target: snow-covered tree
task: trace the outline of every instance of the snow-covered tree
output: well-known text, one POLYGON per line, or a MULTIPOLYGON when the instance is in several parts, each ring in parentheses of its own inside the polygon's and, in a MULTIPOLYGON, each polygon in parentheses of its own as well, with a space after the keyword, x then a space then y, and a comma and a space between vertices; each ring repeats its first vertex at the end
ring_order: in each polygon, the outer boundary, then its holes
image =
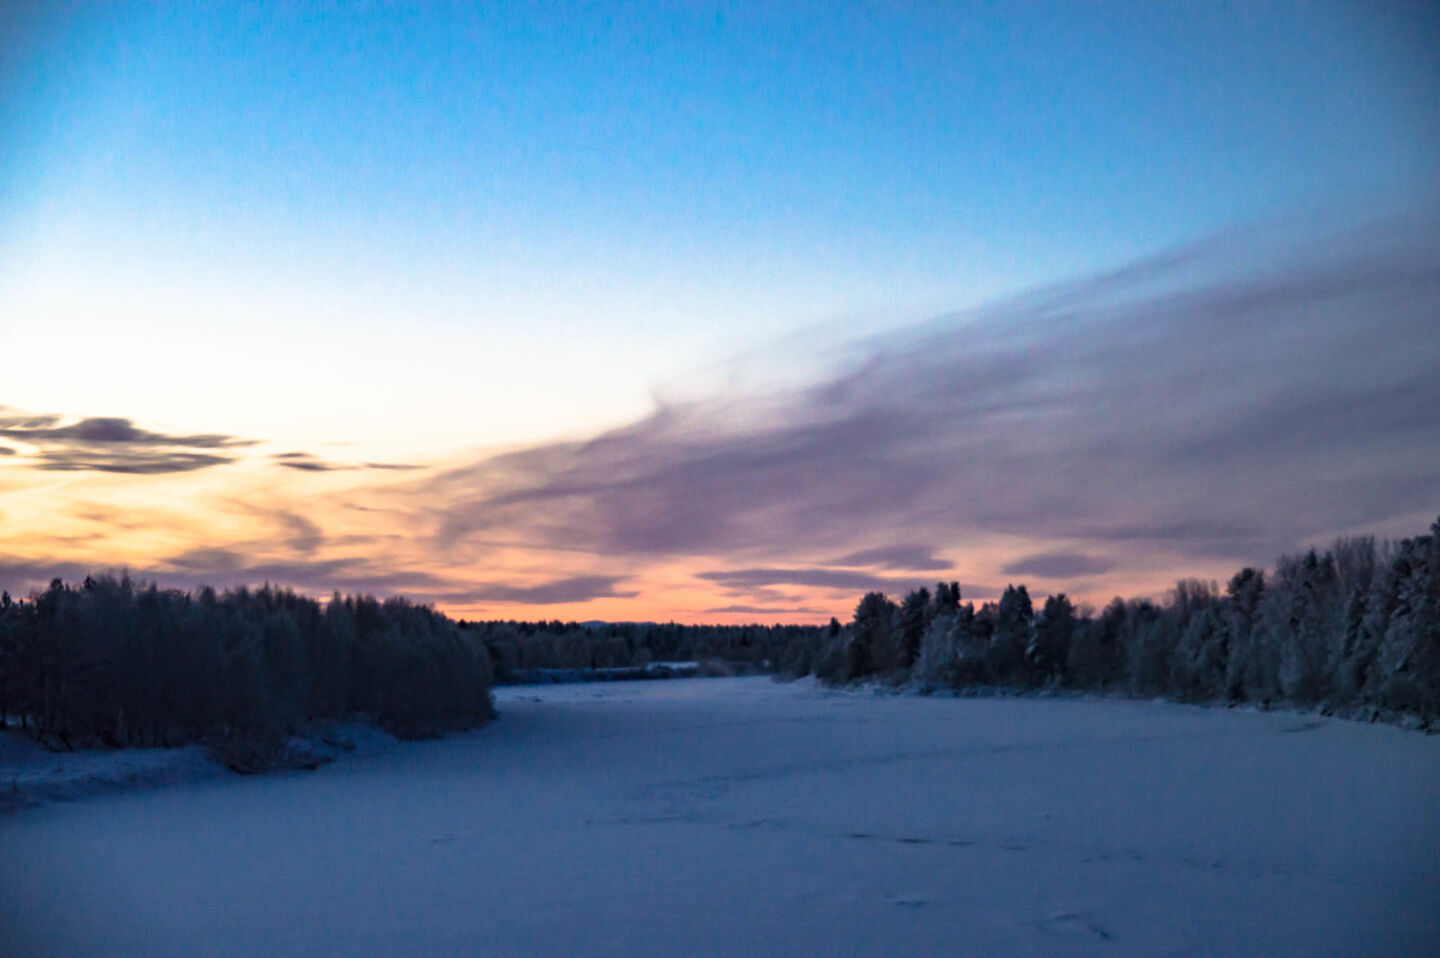
POLYGON ((921 641, 919 654, 912 671, 912 676, 921 687, 928 689, 960 685, 959 668, 962 656, 960 638, 958 612, 948 610, 935 616, 927 628, 921 641))
POLYGON ((1379 685, 1383 702, 1394 708, 1431 714, 1440 713, 1440 519, 1436 520, 1430 535, 1404 540, 1399 544, 1388 581, 1387 605, 1391 608, 1379 648, 1379 685))
POLYGON ((1193 615, 1180 636, 1171 664, 1171 684, 1176 696, 1187 701, 1201 701, 1225 696, 1228 659, 1231 641, 1229 621, 1217 604, 1205 608, 1193 615))

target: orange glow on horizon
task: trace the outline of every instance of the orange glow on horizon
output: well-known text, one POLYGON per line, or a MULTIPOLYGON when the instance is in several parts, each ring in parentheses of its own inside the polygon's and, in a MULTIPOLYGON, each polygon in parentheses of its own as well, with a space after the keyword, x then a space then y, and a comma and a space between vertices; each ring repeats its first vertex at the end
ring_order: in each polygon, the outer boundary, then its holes
MULTIPOLYGON (((72 580, 89 571, 129 569, 134 576, 180 587, 275 584, 323 599, 334 591, 406 596, 465 619, 653 621, 735 624, 823 624, 833 616, 847 622, 864 589, 778 582, 762 589, 733 588, 699 576, 760 565, 773 569, 809 570, 823 565, 824 557, 800 554, 754 562, 742 556, 625 556, 499 543, 439 543, 434 534, 437 517, 423 490, 425 471, 377 483, 369 473, 296 473, 257 458, 222 469, 158 476, 8 471, 0 539, 0 587, 20 595, 56 574, 72 580), (593 596, 538 602, 505 596, 576 580, 591 585, 602 579, 593 596)), ((954 580, 988 585, 985 595, 967 591, 965 601, 985 602, 1009 581, 1025 582, 1027 577, 999 575, 1007 560, 1046 545, 1025 540, 974 536, 960 548, 940 551, 957 566, 949 571, 898 572, 854 566, 849 570, 897 585, 884 590, 898 596, 906 588, 954 580)), ((1182 575, 1228 576, 1233 568, 1198 569, 1177 559, 1139 574, 1129 571, 1093 577, 1081 588, 1055 589, 1098 608, 1114 596, 1159 595, 1182 575)), ((1045 581, 1027 582, 1037 599, 1048 593, 1045 581)))

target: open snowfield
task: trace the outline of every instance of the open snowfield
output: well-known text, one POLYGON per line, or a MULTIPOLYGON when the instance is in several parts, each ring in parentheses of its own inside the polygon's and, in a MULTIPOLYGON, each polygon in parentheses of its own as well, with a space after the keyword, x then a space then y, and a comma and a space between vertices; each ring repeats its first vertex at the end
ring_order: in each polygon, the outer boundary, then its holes
POLYGON ((1440 953, 1440 737, 1319 717, 1093 699, 940 699, 843 693, 746 677, 499 689, 500 721, 468 735, 361 752, 318 771, 245 778, 226 775, 30 808, 0 817, 0 952, 7 956, 314 955, 1432 955, 1440 953))

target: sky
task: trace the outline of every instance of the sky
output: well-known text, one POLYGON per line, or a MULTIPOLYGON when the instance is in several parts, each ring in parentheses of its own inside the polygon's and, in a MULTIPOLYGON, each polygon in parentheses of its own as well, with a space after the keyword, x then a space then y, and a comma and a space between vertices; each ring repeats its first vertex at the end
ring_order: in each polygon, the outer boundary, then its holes
POLYGON ((122 568, 171 586, 275 582, 309 592, 401 593, 466 617, 806 621, 846 616, 861 593, 957 579, 980 602, 1014 581, 1100 603, 1114 595, 1158 595, 1180 576, 1219 577, 1340 535, 1421 533, 1440 504, 1440 14, 1429 4, 416 4, 20 4, 0 13, 0 586, 20 595, 53 577, 122 568))

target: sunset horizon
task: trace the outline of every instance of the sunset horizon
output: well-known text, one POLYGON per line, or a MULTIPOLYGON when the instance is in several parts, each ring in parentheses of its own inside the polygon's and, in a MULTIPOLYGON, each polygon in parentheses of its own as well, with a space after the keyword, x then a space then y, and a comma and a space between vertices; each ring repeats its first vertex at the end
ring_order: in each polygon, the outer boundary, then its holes
POLYGON ((601 11, 194 10, 30 4, 7 16, 0 107, 0 325, 11 361, 0 392, 0 587, 16 595, 111 569, 177 589, 272 584, 322 598, 334 592, 405 596, 460 618, 745 623, 847 620, 860 596, 959 581, 966 600, 995 601, 1010 582, 1101 607, 1114 596, 1159 598, 1180 578, 1218 579, 1345 536, 1414 535, 1440 510, 1436 311, 1440 298, 1437 77, 1423 12, 1400 7, 1370 17, 1347 3, 1228 16, 1211 8, 1121 6, 1107 27, 1077 10, 891 13, 857 5, 836 16, 723 7, 645 15, 601 11))

